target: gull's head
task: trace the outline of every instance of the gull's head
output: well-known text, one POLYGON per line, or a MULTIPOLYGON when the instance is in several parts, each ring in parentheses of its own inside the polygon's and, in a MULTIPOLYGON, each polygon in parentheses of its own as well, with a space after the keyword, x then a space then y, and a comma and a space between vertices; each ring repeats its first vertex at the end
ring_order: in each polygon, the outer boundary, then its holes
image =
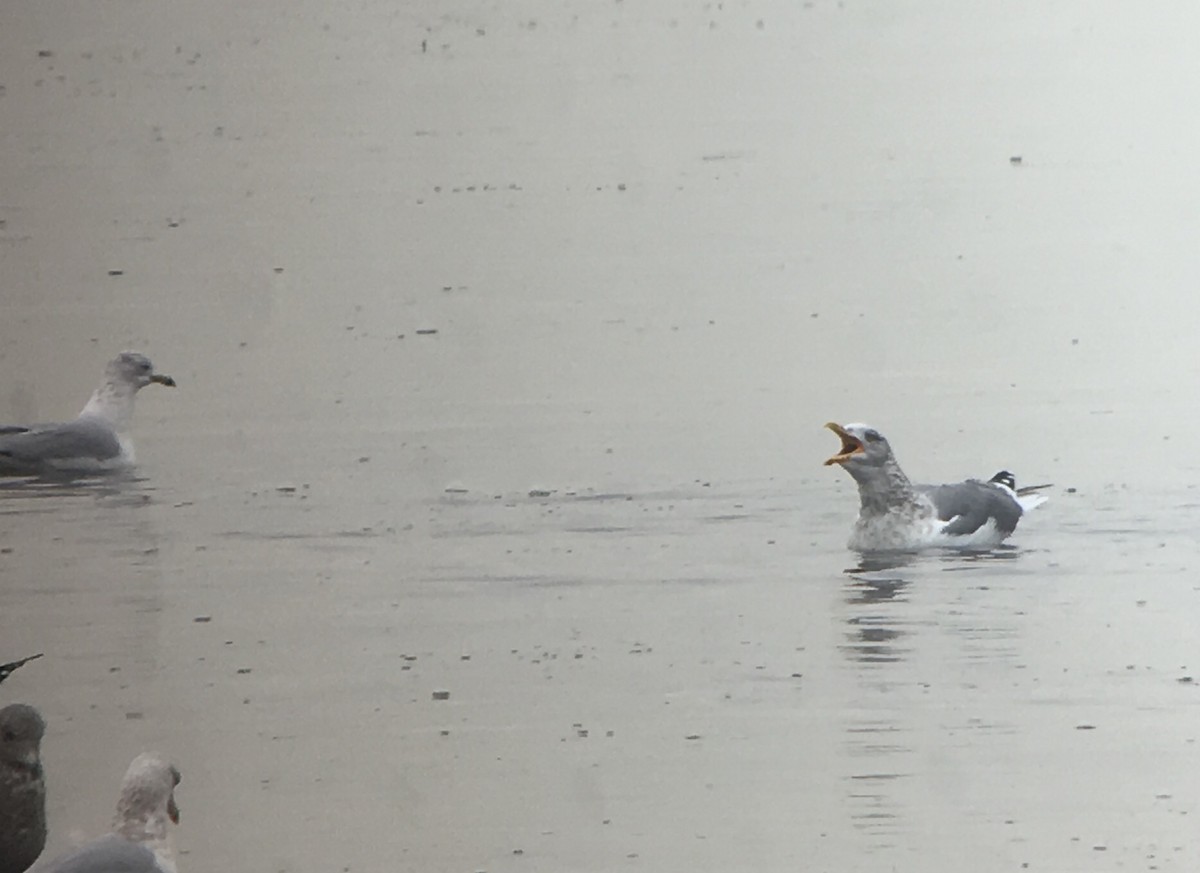
POLYGON ((836 434, 841 440, 841 446, 838 452, 823 463, 827 466, 837 464, 849 470, 883 466, 891 459, 892 455, 888 442, 877 430, 863 423, 853 423, 842 425, 830 421, 824 426, 836 434))
POLYGON ((130 386, 135 392, 150 384, 155 383, 173 388, 177 383, 169 376, 155 372, 152 364, 148 357, 138 352, 125 351, 108 363, 105 373, 110 381, 130 386))
POLYGON ((26 772, 30 778, 41 778, 40 745, 45 729, 45 723, 36 709, 24 704, 12 704, 0 709, 0 767, 26 772))
POLYGON ((1007 470, 1001 470, 989 479, 989 483, 1003 487, 1010 491, 1015 492, 1016 488, 1015 476, 1007 470))
POLYGON ((118 802, 117 819, 118 830, 124 832, 128 825, 138 826, 155 819, 169 818, 175 824, 179 824, 179 811, 174 798, 174 790, 181 778, 178 769, 159 753, 147 752, 136 757, 130 765, 124 777, 118 802))

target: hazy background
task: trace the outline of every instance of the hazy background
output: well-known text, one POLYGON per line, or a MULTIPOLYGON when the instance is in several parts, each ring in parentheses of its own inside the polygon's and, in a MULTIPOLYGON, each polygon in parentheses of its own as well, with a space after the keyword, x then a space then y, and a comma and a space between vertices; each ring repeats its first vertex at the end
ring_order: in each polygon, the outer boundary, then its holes
POLYGON ((180 387, 142 393, 137 424, 141 481, 97 488, 0 488, 0 660, 46 651, 0 687, 0 702, 32 702, 46 714, 52 853, 106 828, 124 766, 142 748, 161 748, 180 763, 181 871, 830 870, 1195 869, 1199 704, 1195 686, 1198 318, 1200 11, 1187 4, 890 2, 560 3, 52 2, 0 7, 0 422, 73 416, 117 350, 144 350, 180 387), (929 482, 1014 470, 1021 482, 1056 482, 1054 497, 990 560, 932 555, 900 568, 863 565, 843 547, 858 504, 850 479, 819 464, 837 447, 826 420, 865 420, 885 431, 910 475, 929 482))

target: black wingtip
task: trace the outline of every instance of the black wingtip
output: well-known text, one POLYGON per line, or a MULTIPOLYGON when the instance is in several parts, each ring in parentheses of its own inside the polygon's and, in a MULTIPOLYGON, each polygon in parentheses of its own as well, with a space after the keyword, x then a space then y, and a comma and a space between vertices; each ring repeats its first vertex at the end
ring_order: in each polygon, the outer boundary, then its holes
POLYGON ((1047 483, 1031 486, 1024 486, 1016 490, 1016 492, 1019 496, 1023 496, 1054 487, 1053 483, 1047 483))
POLYGON ((17 669, 30 661, 43 657, 43 653, 38 653, 15 661, 0 665, 0 683, 7 679, 9 675, 17 669))

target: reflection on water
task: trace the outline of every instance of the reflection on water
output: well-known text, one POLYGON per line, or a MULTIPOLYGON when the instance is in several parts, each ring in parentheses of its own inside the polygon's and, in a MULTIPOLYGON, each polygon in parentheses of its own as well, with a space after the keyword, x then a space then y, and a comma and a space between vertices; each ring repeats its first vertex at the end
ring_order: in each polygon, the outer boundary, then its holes
POLYGON ((942 565, 938 568, 945 571, 970 569, 981 564, 1016 560, 1021 554, 1020 548, 1010 544, 1002 544, 991 549, 983 550, 970 550, 946 548, 920 551, 877 551, 860 553, 858 564, 843 571, 846 575, 859 578, 936 561, 942 565))
POLYGON ((883 578, 859 578, 847 585, 845 591, 847 602, 858 604, 867 604, 893 600, 903 595, 905 589, 909 586, 910 582, 904 578, 885 577, 883 578))
POLYGON ((874 849, 892 848, 892 837, 903 829, 901 806, 895 801, 893 783, 905 778, 912 747, 908 741, 911 731, 897 710, 877 706, 877 694, 891 691, 888 666, 902 661, 909 653, 910 622, 903 613, 909 602, 912 579, 905 571, 919 558, 916 554, 896 552, 864 554, 857 565, 846 569, 843 599, 847 607, 845 641, 841 646, 859 686, 858 704, 847 710, 850 715, 845 728, 845 746, 850 760, 858 763, 848 775, 847 797, 852 824, 872 837, 874 849))
POLYGON ((55 530, 66 524, 80 522, 83 527, 72 532, 76 542, 102 542, 112 551, 123 545, 136 552, 143 551, 147 542, 157 538, 147 515, 139 510, 153 507, 155 489, 144 476, 122 475, 113 477, 85 479, 16 479, 0 481, 0 516, 9 520, 5 538, 26 544, 24 551, 34 544, 41 544, 46 529, 39 519, 52 518, 55 530))
POLYGON ((903 650, 896 646, 897 641, 903 637, 904 632, 872 617, 850 619, 852 629, 851 642, 846 648, 854 651, 852 657, 863 663, 896 661, 902 657, 903 650))
POLYGON ((126 494, 147 487, 148 478, 137 474, 133 469, 99 476, 57 475, 46 475, 35 477, 0 477, 0 499, 11 497, 24 498, 78 496, 89 494, 99 496, 114 496, 126 494))
POLYGON ((922 555, 918 552, 906 551, 876 551, 859 554, 859 562, 856 566, 845 569, 844 574, 855 577, 911 566, 922 555))
POLYGON ((895 552, 863 555, 858 565, 843 571, 850 579, 844 589, 844 599, 853 612, 847 619, 850 630, 847 634, 848 641, 842 648, 852 660, 862 663, 886 662, 900 660, 904 650, 896 644, 907 634, 892 607, 895 602, 905 602, 910 580, 895 571, 911 564, 918 556, 912 553, 895 552))
POLYGON ((1021 552, 1012 546, 984 552, 939 551, 860 554, 858 562, 843 571, 844 632, 840 646, 851 690, 845 711, 844 744, 852 768, 845 773, 848 813, 854 826, 868 836, 872 850, 895 848, 898 836, 913 831, 911 797, 922 789, 911 780, 922 768, 913 755, 931 741, 925 734, 933 731, 936 741, 962 747, 984 733, 1007 733, 1011 726, 991 720, 947 715, 952 695, 974 693, 982 682, 977 673, 1011 663, 1017 654, 1018 629, 1011 611, 998 605, 993 583, 1002 590, 1021 552), (933 688, 922 671, 933 659, 943 662, 958 679, 957 685, 933 688), (961 578, 964 573, 976 576, 978 580, 961 578))

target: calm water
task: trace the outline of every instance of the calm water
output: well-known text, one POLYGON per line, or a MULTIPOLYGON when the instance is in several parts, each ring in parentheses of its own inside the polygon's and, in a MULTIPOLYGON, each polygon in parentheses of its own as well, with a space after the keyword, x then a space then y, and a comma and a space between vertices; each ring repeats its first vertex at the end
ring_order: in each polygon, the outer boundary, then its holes
POLYGON ((171 753, 183 772, 180 870, 828 870, 832 871, 1194 869, 1200 717, 1196 540, 1200 474, 1195 406, 1198 249, 1197 12, 1098 4, 832 3, 490 4, 134 3, 38 4, 0 12, 0 422, 72 416, 115 351, 135 346, 180 384, 140 395, 136 479, 71 487, 0 486, 0 661, 44 650, 0 690, 45 712, 53 853, 106 827, 126 763, 148 746, 171 753), (844 547, 858 503, 849 477, 820 463, 837 447, 828 420, 865 420, 883 430, 914 479, 949 480, 1012 468, 1023 482, 1055 482, 1053 495, 996 554, 865 561, 844 547))

